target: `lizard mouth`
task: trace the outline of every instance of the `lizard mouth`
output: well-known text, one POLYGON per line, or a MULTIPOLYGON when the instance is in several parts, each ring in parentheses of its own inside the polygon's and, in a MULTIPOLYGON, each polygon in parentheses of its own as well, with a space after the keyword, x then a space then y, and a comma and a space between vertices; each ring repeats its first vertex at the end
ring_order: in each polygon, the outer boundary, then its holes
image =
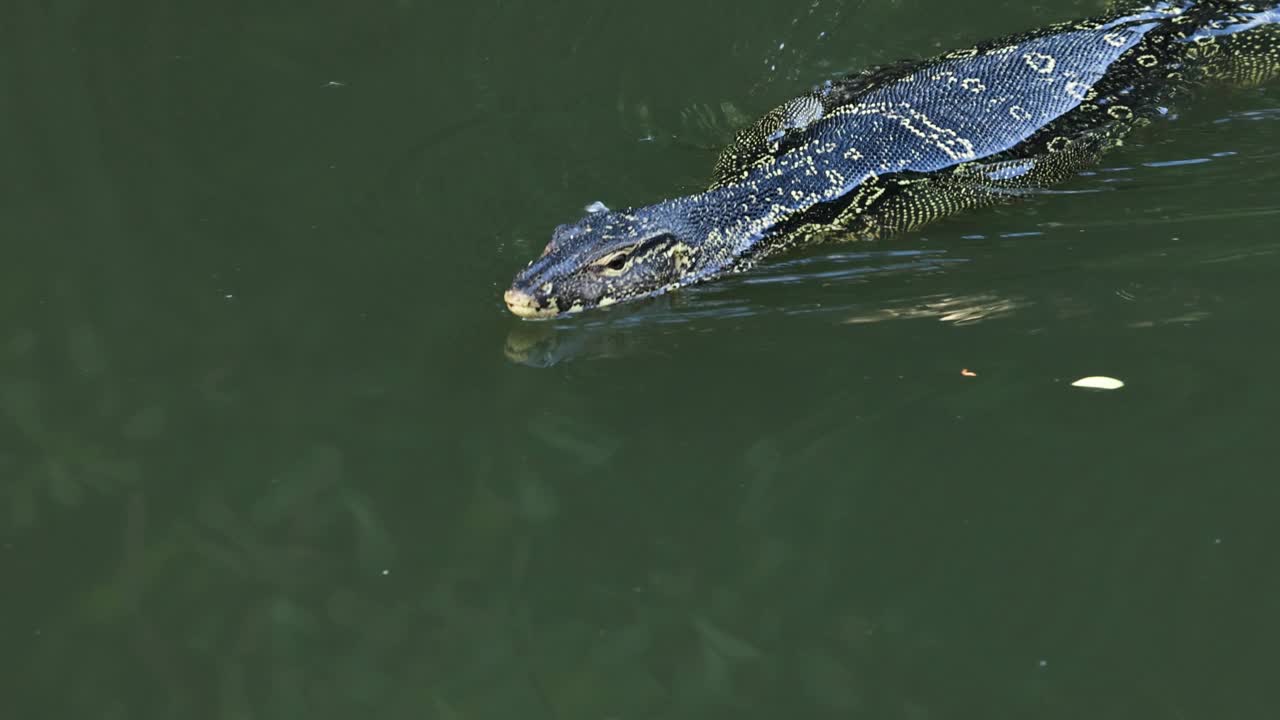
POLYGON ((549 318, 559 314, 559 309, 553 301, 545 306, 541 305, 533 295, 511 287, 505 292, 503 298, 509 311, 521 318, 528 319, 549 318))

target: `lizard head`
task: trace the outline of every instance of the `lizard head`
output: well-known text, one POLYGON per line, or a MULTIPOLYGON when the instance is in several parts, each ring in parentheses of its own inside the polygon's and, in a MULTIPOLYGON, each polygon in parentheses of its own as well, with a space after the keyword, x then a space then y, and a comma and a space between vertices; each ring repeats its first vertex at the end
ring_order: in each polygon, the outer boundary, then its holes
POLYGON ((708 274, 701 250, 702 241, 696 234, 680 201, 669 201, 633 211, 610 211, 599 202, 587 207, 587 215, 576 223, 558 226, 540 257, 519 272, 504 295, 504 301, 511 312, 523 318, 545 318, 652 296, 700 280, 708 274))

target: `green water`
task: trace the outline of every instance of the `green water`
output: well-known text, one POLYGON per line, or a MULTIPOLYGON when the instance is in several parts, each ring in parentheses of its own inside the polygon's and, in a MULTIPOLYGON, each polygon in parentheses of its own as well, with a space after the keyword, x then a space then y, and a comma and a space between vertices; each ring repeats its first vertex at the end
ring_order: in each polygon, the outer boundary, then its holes
POLYGON ((0 228, 7 253, 0 269, 0 714, 7 718, 427 718, 440 720, 734 718, 1273 718, 1280 603, 1276 531, 1280 276, 1280 87, 1210 94, 1144 133, 1062 194, 955 219, 894 241, 789 255, 749 276, 552 325, 518 322, 499 299, 513 273, 589 201, 634 205, 698 189, 736 115, 755 115, 832 74, 1087 14, 1097 2, 1022 3, 1006 0, 570 3, 382 1, 182 3, 9 0, 0 25, 0 228), (1128 384, 1112 393, 1071 388, 1081 375, 1113 375, 1128 384))

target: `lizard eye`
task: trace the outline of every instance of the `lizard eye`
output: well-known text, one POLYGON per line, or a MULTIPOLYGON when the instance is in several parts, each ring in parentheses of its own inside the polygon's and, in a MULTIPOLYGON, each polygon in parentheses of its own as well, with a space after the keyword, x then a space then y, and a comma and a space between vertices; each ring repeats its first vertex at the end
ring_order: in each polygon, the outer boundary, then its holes
POLYGON ((608 253, 595 261, 592 264, 607 274, 615 275, 620 273, 625 270, 630 260, 633 247, 608 253))

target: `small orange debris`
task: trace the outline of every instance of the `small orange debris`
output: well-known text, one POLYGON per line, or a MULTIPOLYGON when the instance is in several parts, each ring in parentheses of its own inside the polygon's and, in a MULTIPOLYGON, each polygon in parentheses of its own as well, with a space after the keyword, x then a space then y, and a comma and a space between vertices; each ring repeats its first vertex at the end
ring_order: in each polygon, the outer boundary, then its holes
POLYGON ((970 370, 964 367, 961 372, 962 376, 969 377, 976 377, 977 373, 970 370))

